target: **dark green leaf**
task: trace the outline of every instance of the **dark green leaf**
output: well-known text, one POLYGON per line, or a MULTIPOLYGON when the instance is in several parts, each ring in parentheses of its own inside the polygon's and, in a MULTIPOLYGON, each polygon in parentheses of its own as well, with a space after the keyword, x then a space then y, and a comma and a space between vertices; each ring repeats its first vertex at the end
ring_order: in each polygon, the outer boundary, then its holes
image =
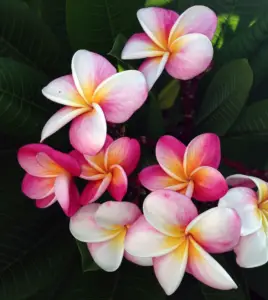
POLYGON ((31 11, 24 2, 12 0, 0 0, 0 55, 14 58, 25 63, 49 73, 54 73, 57 66, 56 62, 60 55, 58 42, 49 29, 35 13, 31 11))
POLYGON ((173 1, 175 0, 146 0, 145 5, 146 7, 155 6, 165 6, 169 4, 173 1))
POLYGON ((148 115, 147 126, 147 136, 153 139, 157 139, 162 136, 165 132, 164 127, 164 123, 162 113, 160 107, 160 105, 158 101, 152 93, 150 93, 148 101, 149 101, 148 115))
POLYGON ((121 34, 118 34, 117 37, 116 37, 113 45, 112 48, 108 54, 114 57, 118 60, 121 61, 121 54, 124 47, 127 41, 126 37, 121 34))
POLYGON ((257 87, 264 79, 265 81, 268 71, 268 54, 267 56, 268 50, 268 42, 267 42, 263 44, 262 44, 258 51, 255 52, 250 61, 250 64, 253 71, 254 77, 254 87, 257 87))
POLYGON ((224 135, 235 121, 245 104, 253 81, 253 74, 247 60, 242 59, 231 62, 221 68, 217 73, 210 84, 206 92, 199 111, 197 119, 198 129, 202 131, 210 131, 218 134, 219 135, 224 135))
POLYGON ((103 54, 105 54, 112 48, 113 42, 117 35, 117 34, 121 33, 127 37, 128 37, 139 29, 138 21, 136 15, 137 10, 143 6, 144 0, 129 1, 119 0, 79 0, 81 1, 73 0, 67 0, 67 29, 71 44, 75 50, 83 48, 103 54))
POLYGON ((81 257, 82 269, 84 272, 100 270, 100 269, 96 263, 93 260, 91 256, 87 247, 86 243, 83 243, 79 241, 76 241, 81 257))
POLYGON ((163 109, 168 109, 172 107, 179 93, 180 89, 180 83, 178 80, 174 79, 175 80, 170 81, 162 90, 159 95, 158 98, 160 104, 160 108, 163 109))

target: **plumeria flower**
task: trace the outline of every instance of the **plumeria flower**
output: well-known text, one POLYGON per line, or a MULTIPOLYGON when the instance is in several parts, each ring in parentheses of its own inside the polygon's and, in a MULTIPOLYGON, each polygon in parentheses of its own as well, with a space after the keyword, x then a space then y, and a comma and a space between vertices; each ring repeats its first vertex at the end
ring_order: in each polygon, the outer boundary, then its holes
POLYGON ((20 148, 18 152, 18 160, 20 165, 27 173, 24 178, 22 184, 22 192, 30 198, 36 200, 36 206, 40 208, 45 208, 51 205, 55 202, 58 201, 63 210, 67 216, 72 216, 78 209, 80 207, 79 202, 79 193, 77 188, 71 177, 74 176, 79 176, 81 171, 79 164, 74 158, 67 154, 57 151, 46 145, 42 144, 29 144, 20 148))
POLYGON ((174 293, 179 286, 186 271, 208 286, 218 289, 227 290, 238 287, 227 273, 220 265, 208 252, 213 253, 221 253, 232 250, 239 240, 241 226, 239 216, 233 209, 225 208, 213 208, 199 215, 196 208, 191 200, 187 197, 173 191, 165 190, 160 190, 151 193, 146 198, 143 205, 144 216, 141 216, 130 228, 126 237, 125 246, 126 251, 132 255, 143 258, 153 257, 153 265, 155 274, 160 284, 168 296, 174 293))
POLYGON ((82 171, 80 177, 89 181, 81 196, 80 203, 83 205, 97 201, 107 189, 111 196, 117 201, 121 201, 127 192, 128 182, 128 175, 130 175, 136 167, 140 158, 140 146, 137 140, 124 137, 114 140, 108 135, 103 149, 95 156, 84 155, 84 156, 77 151, 74 151, 70 154, 75 157, 80 163, 82 171))
POLYGON ((74 55, 72 61, 72 75, 63 76, 49 83, 42 91, 45 97, 55 102, 65 105, 65 107, 61 109, 52 116, 44 126, 41 136, 41 141, 50 136, 73 119, 70 129, 70 141, 73 147, 82 153, 90 155, 94 155, 99 152, 105 143, 107 128, 106 121, 113 123, 121 123, 127 121, 136 110, 140 108, 146 99, 148 93, 145 78, 141 72, 134 70, 125 71, 117 74, 115 69, 110 62, 100 55, 84 50, 79 50, 74 55))
POLYGON ((217 17, 214 12, 207 7, 203 6, 193 6, 185 11, 180 17, 176 12, 166 9, 154 7, 140 9, 137 13, 138 19, 145 33, 134 34, 128 41, 125 46, 122 53, 122 59, 138 59, 147 58, 142 64, 139 69, 145 75, 149 89, 151 89, 155 82, 160 76, 164 69, 174 78, 186 80, 190 79, 198 75, 207 69, 213 57, 213 48, 210 40, 213 36, 217 25, 217 17))
POLYGON ((174 137, 170 136, 162 136, 158 141, 156 147, 156 157, 159 165, 154 165, 143 169, 139 176, 142 185, 151 191, 162 189, 170 189, 186 195, 191 198, 192 196, 199 201, 211 201, 216 200, 225 195, 228 189, 225 179, 217 169, 220 163, 221 156, 220 149, 220 140, 215 134, 207 133, 198 136, 191 141, 187 147, 174 137))
POLYGON ((219 207, 229 207, 236 210, 241 219, 241 238, 239 243, 234 249, 237 256, 237 262, 241 267, 250 268, 260 266, 268 262, 268 187, 267 182, 255 177, 236 174, 228 177, 226 182, 230 185, 233 186, 224 197, 219 200, 219 207), (252 189, 257 187, 257 193, 252 189))
POLYGON ((121 264, 123 257, 139 265, 146 266, 152 266, 152 258, 143 258, 135 257, 126 252, 124 244, 126 235, 134 222, 141 216, 141 211, 135 204, 128 202, 117 202, 109 201, 102 204, 93 203, 83 207, 70 219, 70 230, 73 236, 78 240, 87 243, 88 249, 93 259, 99 267, 108 272, 112 272, 118 269, 121 264))

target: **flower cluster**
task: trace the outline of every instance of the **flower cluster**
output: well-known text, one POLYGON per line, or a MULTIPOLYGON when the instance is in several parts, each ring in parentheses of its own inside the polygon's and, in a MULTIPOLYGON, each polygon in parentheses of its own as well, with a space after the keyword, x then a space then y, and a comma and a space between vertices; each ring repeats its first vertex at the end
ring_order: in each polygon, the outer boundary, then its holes
POLYGON ((18 162, 27 173, 22 181, 22 192, 35 201, 37 207, 45 208, 57 201, 70 220, 70 231, 75 238, 86 243, 93 260, 104 270, 110 272, 118 269, 124 257, 128 260, 142 266, 153 266, 156 277, 167 295, 175 293, 186 271, 202 282, 214 288, 226 290, 237 287, 231 277, 209 253, 222 253, 234 250, 237 256, 237 263, 242 267, 256 267, 268 262, 267 238, 268 234, 268 184, 258 178, 239 175, 233 175, 225 179, 218 170, 221 158, 219 137, 211 133, 202 134, 196 137, 186 146, 174 137, 167 135, 161 137, 156 144, 156 157, 158 164, 147 167, 139 172, 139 183, 151 192, 143 201, 142 210, 134 203, 123 201, 128 189, 128 177, 137 167, 141 154, 139 141, 125 136, 115 140, 107 134, 107 123, 125 123, 144 103, 150 90, 164 69, 174 78, 185 80, 204 72, 210 64, 213 54, 211 39, 216 29, 217 19, 213 11, 203 6, 193 6, 180 15, 170 10, 159 8, 147 8, 137 11, 138 19, 145 33, 134 34, 125 45, 122 54, 122 59, 135 59, 146 58, 138 70, 131 70, 118 73, 110 62, 98 54, 83 50, 76 51, 72 60, 72 74, 61 77, 48 84, 42 91, 45 97, 64 106, 49 119, 42 131, 41 142, 71 121, 69 138, 74 150, 69 153, 62 153, 44 144, 31 144, 21 147, 18 153, 18 162), (217 206, 200 214, 192 199, 203 202, 220 200, 217 206), (72 177, 78 177, 89 181, 80 195, 72 177), (107 191, 115 201, 108 201, 101 204, 95 203, 107 191), (229 191, 227 183, 233 187, 229 191), (259 191, 254 191, 255 185, 259 191))

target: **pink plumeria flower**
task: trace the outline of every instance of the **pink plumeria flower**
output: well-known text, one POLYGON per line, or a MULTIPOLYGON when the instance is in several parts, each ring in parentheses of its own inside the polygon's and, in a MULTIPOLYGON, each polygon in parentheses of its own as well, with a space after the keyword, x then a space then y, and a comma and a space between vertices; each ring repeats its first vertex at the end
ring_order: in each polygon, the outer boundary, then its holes
POLYGON ((171 136, 162 136, 158 141, 156 147, 156 157, 159 164, 148 167, 142 170, 139 176, 142 185, 151 191, 162 189, 170 189, 186 195, 191 198, 192 196, 199 201, 214 201, 225 195, 228 189, 225 179, 217 169, 220 163, 221 156, 220 149, 220 140, 215 134, 207 133, 196 137, 191 141, 187 147, 177 139, 171 136))
POLYGON ((193 6, 185 11, 180 17, 176 12, 166 9, 154 7, 140 9, 137 14, 138 19, 145 33, 134 34, 125 45, 122 54, 122 59, 136 59, 147 58, 142 64, 139 69, 146 77, 148 88, 151 89, 155 82, 159 77, 164 69, 174 78, 186 80, 190 79, 198 75, 207 69, 213 57, 213 47, 210 40, 213 36, 217 25, 217 17, 214 12, 207 7, 203 6, 193 6))
POLYGON ((160 284, 168 296, 174 293, 179 286, 186 271, 191 274, 199 280, 209 286, 217 289, 226 290, 237 288, 236 284, 227 273, 209 253, 221 253, 229 251, 237 244, 239 239, 241 226, 239 217, 233 209, 225 208, 213 208, 199 215, 196 208, 191 200, 185 196, 173 191, 165 190, 160 190, 151 193, 146 198, 143 205, 144 216, 141 216, 130 228, 126 237, 125 246, 126 251, 132 255, 143 258, 153 257, 153 265, 155 274, 160 284))
POLYGON ((117 74, 115 69, 110 62, 100 55, 84 50, 79 50, 74 55, 72 61, 72 75, 63 76, 49 83, 42 91, 47 98, 55 102, 65 105, 65 107, 56 112, 48 121, 42 130, 41 141, 48 137, 72 120, 70 131, 70 141, 73 147, 82 153, 90 155, 94 155, 99 152, 105 143, 107 128, 106 121, 113 123, 121 123, 127 121, 136 110, 140 108, 147 98, 148 92, 145 79, 141 72, 134 70, 125 71, 117 74))
POLYGON ((123 257, 139 265, 146 266, 152 266, 152 258, 143 258, 135 257, 126 252, 124 244, 126 235, 134 222, 141 216, 141 211, 135 204, 128 202, 117 202, 109 201, 102 204, 93 203, 83 207, 70 219, 70 230, 73 236, 78 240, 87 243, 88 249, 93 259, 99 267, 108 272, 112 272, 118 269, 121 264, 123 257))
POLYGON ((89 181, 82 194, 79 202, 83 205, 93 202, 100 198, 107 189, 111 196, 117 201, 121 201, 127 192, 128 182, 128 175, 130 175, 136 167, 140 158, 140 146, 137 140, 124 137, 114 140, 108 135, 103 149, 95 156, 83 155, 76 151, 75 150, 70 154, 75 157, 81 166, 82 170, 80 177, 89 181))
POLYGON ((239 243, 234 249, 237 256, 237 262, 239 266, 247 268, 257 267, 267 263, 268 259, 268 187, 267 182, 255 177, 236 174, 228 177, 226 182, 230 185, 235 187, 230 189, 226 195, 219 200, 219 207, 229 207, 235 209, 241 219, 241 238, 239 243), (252 189, 257 187, 257 193, 252 189))
POLYGON ((24 178, 22 184, 22 190, 25 195, 32 199, 36 200, 36 206, 40 208, 45 208, 57 201, 60 205, 67 216, 72 216, 78 209, 80 207, 79 202, 79 193, 77 188, 71 177, 74 176, 79 176, 81 171, 79 164, 74 158, 67 154, 57 151, 46 145, 42 144, 29 144, 20 148, 18 152, 18 160, 20 165, 27 173, 24 178))

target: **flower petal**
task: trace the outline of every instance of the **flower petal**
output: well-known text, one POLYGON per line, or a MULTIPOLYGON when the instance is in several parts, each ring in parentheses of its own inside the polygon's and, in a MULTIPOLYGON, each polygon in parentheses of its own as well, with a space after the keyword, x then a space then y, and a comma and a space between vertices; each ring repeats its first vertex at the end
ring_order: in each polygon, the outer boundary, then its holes
POLYGON ((145 259, 143 256, 143 258, 135 256, 134 256, 130 254, 126 251, 124 253, 124 257, 129 261, 140 266, 152 266, 153 264, 152 258, 146 257, 145 259))
POLYGON ((108 169, 114 165, 119 165, 123 168, 127 175, 131 174, 133 172, 137 165, 139 161, 140 157, 140 146, 139 142, 135 139, 131 139, 127 137, 123 137, 116 140, 112 143, 110 145, 107 149, 105 155, 105 163, 106 169, 108 169))
POLYGON ((156 147, 156 157, 158 162, 163 170, 169 175, 177 180, 182 181, 186 179, 183 168, 183 159, 186 149, 185 145, 178 140, 172 136, 165 135, 161 137, 158 141, 156 147))
POLYGON ((56 79, 51 82, 45 87, 42 90, 43 95, 47 98, 57 103, 68 106, 73 107, 85 107, 87 103, 85 101, 81 96, 78 91, 75 85, 72 75, 67 75, 56 79))
POLYGON ((153 258, 153 262, 154 270, 156 276, 160 284, 164 290, 167 295, 171 295, 176 291, 180 284, 182 280, 185 273, 187 263, 188 255, 188 240, 184 240, 176 249, 169 253, 160 257, 153 258))
POLYGON ((142 106, 146 99, 148 94, 145 78, 141 72, 134 70, 127 70, 129 71, 124 71, 112 76, 106 80, 101 83, 96 90, 93 96, 93 103, 99 103, 108 122, 117 123, 121 123, 127 121, 132 115, 132 114, 142 106))
POLYGON ((50 206, 56 202, 57 200, 55 195, 54 193, 44 198, 40 199, 38 199, 35 201, 36 207, 41 208, 46 208, 50 206))
POLYGON ((133 203, 129 202, 121 202, 107 201, 100 206, 95 215, 96 221, 101 227, 111 230, 114 230, 120 227, 133 224, 140 216, 141 212, 137 205, 133 203))
POLYGON ((116 70, 109 61, 100 55, 86 50, 78 50, 74 55, 72 59, 72 72, 74 81, 79 92, 84 98, 88 102, 86 103, 91 103, 93 93, 99 84, 112 75, 116 74, 116 70))
POLYGON ((205 284, 213 288, 221 290, 226 290, 235 289, 238 287, 229 275, 218 262, 196 243, 193 238, 190 237, 189 249, 188 260, 188 267, 191 274, 199 280, 205 284))
POLYGON ((70 217, 76 213, 80 206, 79 203, 79 193, 77 188, 75 184, 72 179, 68 176, 64 175, 61 175, 56 178, 55 183, 55 194, 57 199, 59 203, 66 215, 70 217))
POLYGON ((251 189, 244 187, 237 187, 235 188, 231 188, 224 197, 219 200, 218 207, 227 207, 235 209, 239 216, 241 220, 241 235, 244 236, 252 233, 259 229, 262 225, 262 219, 258 209, 257 202, 257 196, 256 192, 251 189))
POLYGON ((112 272, 117 270, 121 264, 122 260, 123 260, 124 250, 125 230, 123 230, 123 231, 113 238, 107 241, 102 242, 98 243, 91 243, 87 244, 88 248, 93 259, 98 266, 104 270, 108 272, 112 272))
POLYGON ((237 245, 240 237, 241 226, 241 222, 239 217, 235 210, 228 208, 223 208, 217 207, 208 210, 201 214, 196 218, 188 225, 186 229, 186 233, 189 233, 199 245, 200 245, 207 251, 211 253, 222 253, 230 251, 237 245))
POLYGON ((181 37, 174 41, 170 47, 171 54, 168 61, 166 65, 166 71, 173 77, 177 79, 186 80, 191 79, 200 74, 206 70, 210 64, 213 57, 213 47, 211 41, 204 35, 197 33, 192 33, 181 37))
POLYGON ((32 199, 41 199, 53 194, 55 178, 47 178, 37 177, 27 174, 26 174, 23 179, 22 184, 22 192, 28 197, 32 199))
POLYGON ((195 218, 198 214, 197 210, 195 206, 189 198, 173 191, 167 190, 159 190, 149 194, 144 200, 143 209, 144 215, 147 221, 155 228, 164 234, 175 237, 179 237, 184 234, 185 227, 195 218))
POLYGON ((267 245, 268 247, 267 238, 265 232, 262 227, 260 229, 253 233, 249 235, 241 237, 239 243, 234 250, 237 256, 236 260, 238 265, 245 268, 252 268, 262 266, 268 262, 268 256, 267 245))
POLYGON ((47 138, 56 132, 72 120, 79 116, 80 115, 88 111, 88 108, 81 108, 67 107, 63 107, 53 115, 52 116, 46 123, 42 130, 41 137, 41 142, 42 142, 47 138))
POLYGON ((215 168, 218 168, 220 163, 221 158, 220 141, 218 136, 214 134, 210 133, 206 133, 200 135, 196 137, 191 141, 187 147, 184 157, 184 168, 187 175, 190 176, 193 171, 197 168, 203 166, 207 166, 215 168))
POLYGON ((233 175, 226 178, 228 184, 232 186, 241 186, 254 188, 256 186, 258 189, 258 202, 260 203, 268 199, 268 183, 256 177, 243 175, 241 174, 235 174, 237 175, 233 175))
POLYGON ((200 33, 207 36, 211 40, 216 30, 217 24, 217 17, 215 13, 209 8, 205 6, 200 5, 196 5, 189 8, 179 17, 173 26, 170 32, 169 40, 169 44, 171 44, 178 38, 183 35, 191 33, 200 33))
POLYGON ((163 56, 161 56, 153 58, 149 58, 144 61, 139 68, 139 71, 142 72, 146 80, 147 88, 149 92, 153 86, 162 73, 164 69, 169 57, 169 53, 166 52, 163 56))
POLYGON ((102 110, 98 104, 93 104, 94 109, 90 112, 86 113, 82 115, 77 118, 72 122, 69 135, 70 135, 70 142, 75 149, 84 154, 93 155, 97 154, 103 146, 105 142, 107 130, 107 126, 106 122, 105 117, 102 110))
POLYGON ((225 179, 219 171, 211 167, 199 167, 192 173, 191 178, 194 183, 194 188, 193 197, 198 200, 206 202, 207 201, 215 201, 222 197, 226 194, 228 190, 228 186, 225 179))
POLYGON ((125 241, 125 250, 130 254, 134 256, 143 257, 156 257, 164 255, 168 253, 177 248, 181 241, 179 238, 170 237, 163 234, 150 225, 146 220, 144 216, 140 216, 140 217, 128 230, 125 241))
POLYGON ((112 177, 110 184, 108 188, 108 191, 113 198, 117 201, 122 201, 127 192, 128 184, 128 179, 126 174, 124 170, 121 166, 117 165, 114 165, 110 170, 112 177))
POLYGON ((94 203, 83 207, 79 209, 77 213, 70 218, 70 226, 69 224, 71 234, 78 240, 84 242, 99 242, 106 241, 116 236, 119 232, 118 230, 113 231, 102 228, 96 223, 95 218, 95 214, 100 205, 101 204, 94 203))
POLYGON ((139 174, 139 179, 142 185, 151 191, 155 191, 161 189, 168 189, 177 190, 178 185, 180 185, 180 184, 177 180, 170 176, 165 173, 159 165, 152 165, 154 166, 147 167, 142 170, 139 174))
POLYGON ((168 41, 169 34, 172 27, 178 18, 179 16, 177 13, 171 10, 155 7, 148 8, 143 8, 137 11, 137 16, 139 21, 142 27, 148 36, 160 47, 165 50, 167 49, 168 41))
POLYGON ((84 189, 81 195, 80 199, 80 203, 81 205, 85 205, 89 203, 91 203, 99 199, 104 193, 107 189, 111 181, 111 175, 109 174, 102 179, 94 181, 89 182, 84 189))
POLYGON ((160 48, 144 33, 138 33, 133 35, 132 35, 125 45, 121 55, 122 59, 139 59, 148 57, 152 57, 161 56, 164 54, 164 50, 160 48))

